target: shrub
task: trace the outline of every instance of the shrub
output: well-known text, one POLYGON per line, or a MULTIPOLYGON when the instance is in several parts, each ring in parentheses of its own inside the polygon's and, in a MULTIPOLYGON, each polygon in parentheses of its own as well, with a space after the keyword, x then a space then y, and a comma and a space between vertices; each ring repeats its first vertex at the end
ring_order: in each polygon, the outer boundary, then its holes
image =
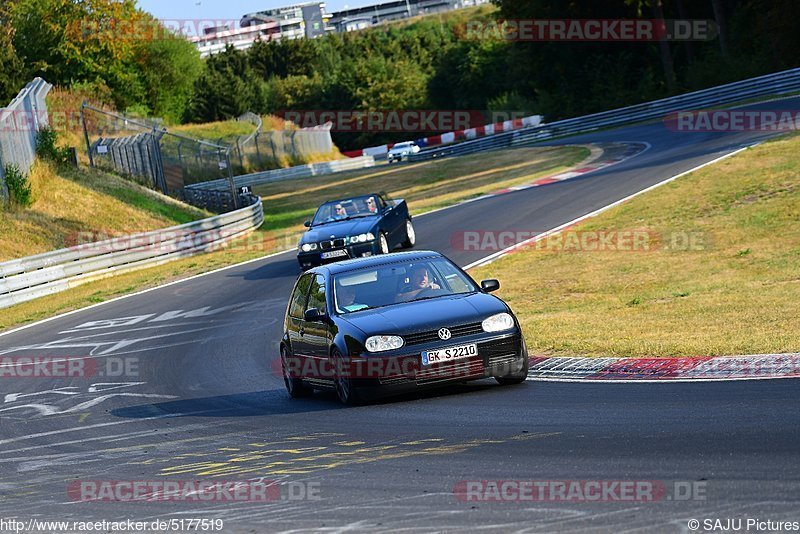
POLYGON ((57 146, 58 136, 57 132, 50 126, 45 126, 38 131, 36 152, 39 157, 45 160, 50 161, 60 166, 68 165, 72 159, 70 149, 66 147, 61 148, 57 146))
POLYGON ((15 164, 9 164, 4 167, 5 180, 9 193, 9 198, 11 205, 27 207, 33 203, 31 185, 27 176, 21 172, 20 168, 15 164))

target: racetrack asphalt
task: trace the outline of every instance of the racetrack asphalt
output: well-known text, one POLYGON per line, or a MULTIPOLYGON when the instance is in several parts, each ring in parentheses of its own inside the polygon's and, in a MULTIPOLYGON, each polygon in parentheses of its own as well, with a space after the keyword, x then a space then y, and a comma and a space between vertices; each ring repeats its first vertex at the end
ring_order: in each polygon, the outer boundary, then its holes
MULTIPOLYGON (((291 402, 273 365, 288 293, 299 272, 293 253, 285 253, 95 307, 0 336, 0 356, 91 356, 105 376, 62 378, 0 378, 0 518, 92 520, 195 518, 222 518, 228 532, 311 530, 510 531, 686 531, 688 519, 745 517, 800 521, 800 383, 796 380, 646 384, 597 384, 532 382, 505 388, 483 381, 355 408, 342 408, 330 394, 291 402), (248 480, 255 478, 318 485, 320 499, 280 500, 271 503, 75 502, 67 492, 69 483, 82 480, 248 480), (550 481, 657 481, 670 495, 656 502, 463 502, 453 492, 459 481, 518 480, 550 481), (679 501, 678 489, 690 486, 703 495, 679 501), (128 373, 117 373, 120 363, 129 365, 128 373)), ((648 142, 651 149, 622 163, 573 179, 472 202, 416 218, 417 248, 439 250, 463 266, 488 255, 486 251, 465 251, 453 246, 453 233, 470 230, 545 231, 730 152, 771 137, 765 133, 677 133, 658 122, 577 136, 556 143, 648 142)), ((750 107, 798 109, 800 99, 750 107)))

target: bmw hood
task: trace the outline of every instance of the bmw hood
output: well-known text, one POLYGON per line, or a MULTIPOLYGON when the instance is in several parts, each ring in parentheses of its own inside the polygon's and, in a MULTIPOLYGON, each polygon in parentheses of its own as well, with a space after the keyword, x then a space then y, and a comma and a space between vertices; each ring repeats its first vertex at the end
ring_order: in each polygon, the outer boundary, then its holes
POLYGON ((401 335, 478 322, 482 321, 491 315, 509 311, 507 305, 496 297, 483 293, 474 293, 465 295, 456 295, 394 305, 345 315, 343 318, 368 336, 384 334, 394 334, 401 335))
POLYGON ((365 217, 351 220, 327 223, 323 225, 313 227, 303 234, 300 241, 301 244, 313 242, 318 242, 335 238, 342 238, 372 231, 378 219, 378 215, 373 217, 365 217))

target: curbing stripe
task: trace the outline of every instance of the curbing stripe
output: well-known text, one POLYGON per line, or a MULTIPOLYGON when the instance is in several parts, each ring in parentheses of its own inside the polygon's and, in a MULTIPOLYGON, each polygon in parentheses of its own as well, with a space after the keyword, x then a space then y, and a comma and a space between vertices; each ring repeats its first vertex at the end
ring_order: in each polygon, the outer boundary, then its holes
POLYGON ((720 357, 649 358, 536 357, 532 357, 527 380, 612 382, 705 381, 771 379, 800 377, 800 353, 787 353, 785 354, 765 354, 746 356, 720 357))

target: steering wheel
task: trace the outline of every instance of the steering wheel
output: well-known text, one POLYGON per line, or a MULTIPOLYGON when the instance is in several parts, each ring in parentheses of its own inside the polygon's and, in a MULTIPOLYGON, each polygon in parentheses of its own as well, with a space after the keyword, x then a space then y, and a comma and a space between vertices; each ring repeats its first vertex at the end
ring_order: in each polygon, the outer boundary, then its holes
POLYGON ((416 298, 422 297, 428 295, 428 296, 433 293, 437 291, 439 291, 439 289, 435 289, 428 287, 424 289, 422 289, 418 294, 417 292, 416 298))

